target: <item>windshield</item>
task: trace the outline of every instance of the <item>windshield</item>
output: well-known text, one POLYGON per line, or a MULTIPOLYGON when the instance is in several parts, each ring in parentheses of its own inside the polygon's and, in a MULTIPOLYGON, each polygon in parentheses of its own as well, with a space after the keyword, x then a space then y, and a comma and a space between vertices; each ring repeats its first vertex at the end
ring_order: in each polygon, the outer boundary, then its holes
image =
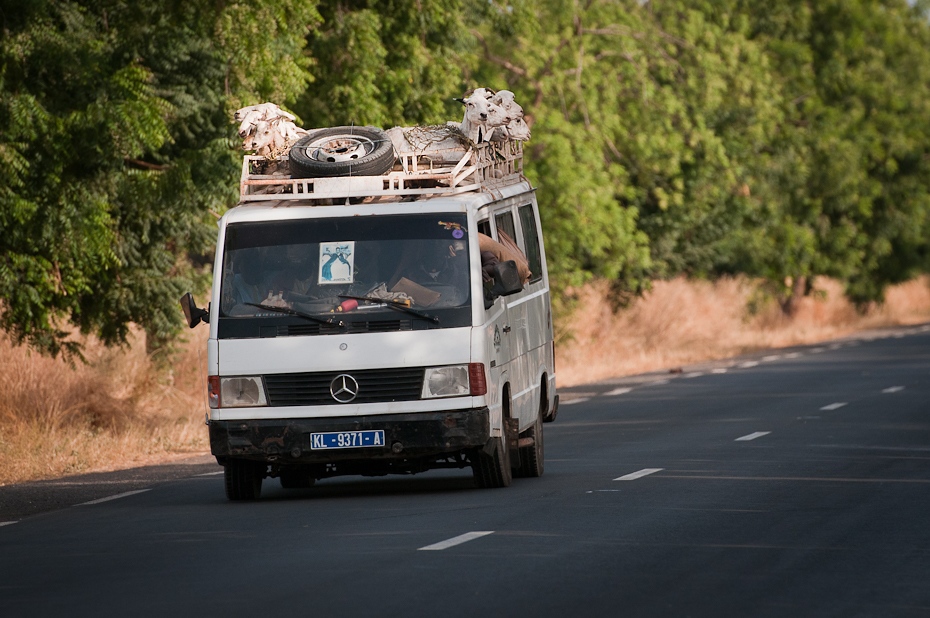
POLYGON ((336 317, 346 323, 406 319, 398 328, 410 327, 410 321, 441 322, 441 326, 462 325, 462 319, 470 320, 469 300, 470 286, 467 225, 464 215, 431 214, 354 217, 229 224, 226 233, 222 278, 220 317, 301 322, 299 314, 328 318, 336 317), (405 313, 393 311, 389 303, 417 310, 405 313), (267 310, 255 305, 287 309, 293 312, 267 310), (449 309, 458 309, 463 315, 450 315, 449 309))

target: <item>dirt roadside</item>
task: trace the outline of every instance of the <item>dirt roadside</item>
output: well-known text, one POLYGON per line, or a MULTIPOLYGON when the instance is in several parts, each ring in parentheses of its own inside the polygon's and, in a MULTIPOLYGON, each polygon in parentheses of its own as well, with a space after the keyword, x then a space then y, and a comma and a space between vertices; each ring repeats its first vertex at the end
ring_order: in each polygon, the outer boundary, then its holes
MULTIPOLYGON (((150 489, 157 484, 183 479, 218 475, 223 472, 213 456, 206 453, 155 464, 122 470, 97 472, 38 481, 32 481, 0 486, 0 526, 44 513, 68 508, 130 492, 150 489)), ((724 359, 697 362, 682 366, 599 381, 592 383, 558 388, 563 403, 595 396, 620 388, 631 389, 646 383, 656 383, 693 376, 698 372, 715 372, 747 363, 755 365, 774 357, 768 356, 774 351, 789 358, 810 350, 817 351, 829 346, 890 337, 898 337, 930 331, 930 321, 922 324, 863 330, 853 335, 813 344, 774 349, 757 350, 752 353, 724 359)), ((559 418, 565 418, 567 410, 561 412, 559 418)))

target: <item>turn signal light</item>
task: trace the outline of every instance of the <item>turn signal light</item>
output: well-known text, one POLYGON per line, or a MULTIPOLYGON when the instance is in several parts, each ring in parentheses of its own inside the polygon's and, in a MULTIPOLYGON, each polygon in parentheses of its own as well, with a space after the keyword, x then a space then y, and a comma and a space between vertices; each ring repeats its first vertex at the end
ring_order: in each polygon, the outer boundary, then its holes
POLYGON ((469 371, 470 396, 481 396, 487 394, 487 381, 484 363, 469 363, 468 367, 469 371))
POLYGON ((214 409, 220 407, 220 377, 218 376, 212 375, 208 377, 208 397, 209 407, 214 409))

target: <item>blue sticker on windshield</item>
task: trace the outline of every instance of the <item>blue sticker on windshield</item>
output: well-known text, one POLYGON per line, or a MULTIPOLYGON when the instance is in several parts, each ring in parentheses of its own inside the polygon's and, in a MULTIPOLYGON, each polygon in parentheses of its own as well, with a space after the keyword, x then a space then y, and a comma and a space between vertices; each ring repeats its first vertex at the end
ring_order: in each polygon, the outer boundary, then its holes
POLYGON ((318 280, 318 284, 337 284, 354 283, 354 241, 345 241, 343 242, 328 242, 320 243, 320 266, 318 280))

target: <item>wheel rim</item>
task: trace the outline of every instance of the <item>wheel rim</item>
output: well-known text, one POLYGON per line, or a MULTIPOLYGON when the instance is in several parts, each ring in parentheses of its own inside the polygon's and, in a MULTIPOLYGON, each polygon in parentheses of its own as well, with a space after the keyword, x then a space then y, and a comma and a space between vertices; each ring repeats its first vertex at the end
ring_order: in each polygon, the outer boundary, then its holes
POLYGON ((339 135, 322 138, 313 142, 306 147, 308 157, 318 161, 331 163, 355 160, 365 156, 374 151, 375 145, 373 141, 364 137, 349 135, 339 135))

